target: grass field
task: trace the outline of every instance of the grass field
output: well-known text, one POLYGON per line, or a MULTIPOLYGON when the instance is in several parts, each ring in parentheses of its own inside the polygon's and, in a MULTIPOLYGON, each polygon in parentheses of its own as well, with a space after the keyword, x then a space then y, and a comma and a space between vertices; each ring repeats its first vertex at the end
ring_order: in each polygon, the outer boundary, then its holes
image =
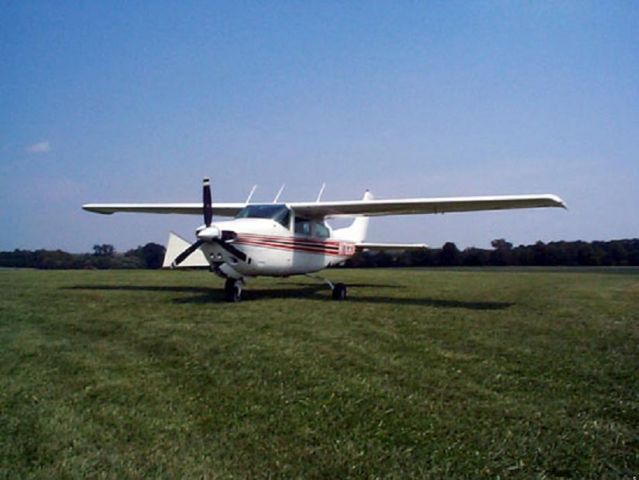
POLYGON ((534 270, 454 271, 416 270, 332 270, 326 275, 351 285, 347 302, 332 302, 328 291, 306 279, 259 280, 249 284, 245 303, 223 303, 219 280, 205 272, 103 271, 0 271, 0 478, 108 477, 299 478, 440 478, 445 477, 556 478, 632 478, 639 475, 639 270, 555 271, 534 270))

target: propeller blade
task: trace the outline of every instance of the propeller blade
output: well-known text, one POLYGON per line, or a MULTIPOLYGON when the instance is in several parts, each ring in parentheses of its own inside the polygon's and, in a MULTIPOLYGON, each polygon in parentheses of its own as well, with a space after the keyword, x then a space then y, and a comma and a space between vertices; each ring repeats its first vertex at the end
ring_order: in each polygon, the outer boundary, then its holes
POLYGON ((203 244, 203 240, 197 240, 196 242, 191 245, 176 257, 172 264, 176 266, 180 264, 189 256, 203 244))
POLYGON ((246 261, 247 257, 246 254, 231 244, 222 240, 216 237, 213 241, 219 245, 227 251, 242 261, 246 261))
MULTIPOLYGON (((207 177, 203 179, 203 209, 204 223, 207 228, 211 226, 212 218, 212 197, 210 183, 210 179, 207 177)), ((222 238, 213 238, 206 241, 211 241, 218 244, 228 252, 242 261, 246 261, 247 257, 245 253, 225 241, 236 236, 234 232, 222 232, 222 238)), ((203 242, 203 240, 199 240, 189 247, 177 257, 174 263, 178 265, 199 247, 203 242)))
POLYGON ((211 224, 212 218, 212 197, 211 192, 210 181, 208 177, 203 179, 203 209, 204 223, 208 228, 211 224))

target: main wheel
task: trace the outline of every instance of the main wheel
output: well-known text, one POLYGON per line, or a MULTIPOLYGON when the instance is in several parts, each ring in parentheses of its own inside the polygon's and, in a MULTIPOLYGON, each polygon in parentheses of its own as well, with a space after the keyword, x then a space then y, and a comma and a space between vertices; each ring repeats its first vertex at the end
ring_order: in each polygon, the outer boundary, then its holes
POLYGON ((343 300, 346 298, 347 294, 347 290, 346 285, 342 283, 339 283, 334 285, 332 292, 332 298, 335 300, 343 300))
POLYGON ((227 279, 225 283, 225 289, 224 287, 225 296, 225 300, 229 302, 240 302, 241 300, 242 289, 241 288, 241 281, 232 279, 227 279))

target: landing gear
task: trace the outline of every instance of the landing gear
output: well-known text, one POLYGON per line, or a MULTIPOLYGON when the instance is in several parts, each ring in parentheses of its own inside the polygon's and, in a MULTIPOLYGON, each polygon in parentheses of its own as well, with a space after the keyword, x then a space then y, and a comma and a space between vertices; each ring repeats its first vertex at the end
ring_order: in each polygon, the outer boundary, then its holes
POLYGON ((335 300, 345 300, 347 295, 347 288, 345 284, 341 283, 338 283, 333 286, 332 293, 332 298, 335 300))
POLYGON ((224 289, 225 297, 226 301, 235 303, 241 301, 242 291, 242 281, 230 278, 226 280, 224 289))
POLYGON ((313 279, 318 280, 324 283, 330 287, 332 291, 332 299, 337 300, 345 300, 347 295, 347 288, 345 284, 341 283, 334 284, 329 280, 319 276, 310 274, 306 274, 306 276, 313 279))

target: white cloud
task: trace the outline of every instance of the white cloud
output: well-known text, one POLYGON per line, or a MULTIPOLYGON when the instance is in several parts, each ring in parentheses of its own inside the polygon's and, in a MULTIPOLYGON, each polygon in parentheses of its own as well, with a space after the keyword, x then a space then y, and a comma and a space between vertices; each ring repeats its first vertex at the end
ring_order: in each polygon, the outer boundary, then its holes
POLYGON ((34 154, 48 153, 51 149, 50 145, 48 141, 42 141, 29 146, 25 149, 27 153, 34 154))

